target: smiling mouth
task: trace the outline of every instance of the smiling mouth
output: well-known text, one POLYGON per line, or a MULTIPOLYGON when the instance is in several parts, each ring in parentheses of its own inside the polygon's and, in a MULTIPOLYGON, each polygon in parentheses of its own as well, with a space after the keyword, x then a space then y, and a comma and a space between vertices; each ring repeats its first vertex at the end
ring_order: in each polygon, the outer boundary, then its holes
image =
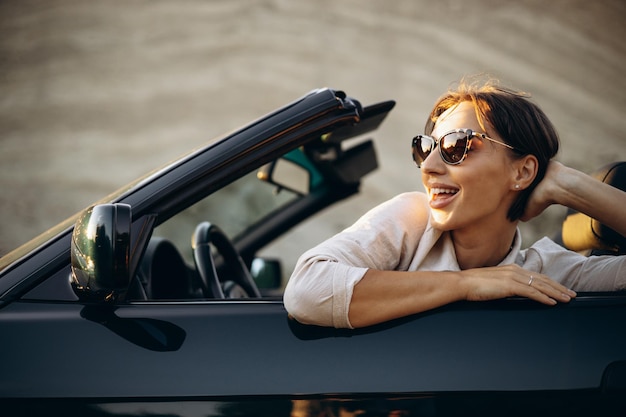
POLYGON ((431 188, 430 191, 431 198, 436 199, 442 197, 446 197, 454 195, 459 191, 458 189, 446 188, 431 188))

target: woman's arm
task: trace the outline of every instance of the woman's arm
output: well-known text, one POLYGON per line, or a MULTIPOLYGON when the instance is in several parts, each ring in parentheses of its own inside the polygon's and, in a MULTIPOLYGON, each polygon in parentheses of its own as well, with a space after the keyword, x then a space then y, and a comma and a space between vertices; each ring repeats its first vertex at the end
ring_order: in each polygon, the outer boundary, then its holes
POLYGON ((368 270, 354 288, 349 310, 349 322, 352 327, 363 327, 433 309, 459 300, 482 301, 518 296, 529 298, 547 305, 553 305, 559 302, 568 302, 576 296, 575 292, 541 274, 528 271, 516 265, 511 265, 473 269, 461 271, 443 271, 439 272, 423 271, 406 272, 400 271, 384 271, 368 270))
POLYGON ((516 265, 510 265, 453 272, 407 271, 428 220, 428 208, 424 194, 413 193, 400 196, 376 208, 350 228, 305 253, 298 262, 288 283, 283 296, 286 310, 301 323, 337 327, 363 327, 425 311, 460 300, 490 300, 514 296, 526 297, 548 305, 567 301, 576 294, 544 275, 525 270, 516 265))
POLYGON ((626 193, 617 188, 611 186, 581 172, 563 165, 553 160, 549 165, 545 176, 532 193, 522 220, 526 221, 540 214, 549 206, 553 204, 559 204, 573 209, 599 221, 622 235, 626 237, 626 193))

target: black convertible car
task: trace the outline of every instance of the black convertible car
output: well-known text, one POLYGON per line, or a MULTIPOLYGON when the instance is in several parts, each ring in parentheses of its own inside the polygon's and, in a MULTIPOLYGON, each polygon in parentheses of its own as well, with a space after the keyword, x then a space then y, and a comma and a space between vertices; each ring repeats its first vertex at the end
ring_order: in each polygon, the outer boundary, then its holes
POLYGON ((341 330, 301 325, 289 317, 280 296, 301 243, 293 231, 331 205, 358 193, 363 177, 377 167, 376 151, 368 134, 377 128, 395 104, 391 100, 366 107, 338 90, 320 89, 133 183, 0 259, 0 416, 60 415, 65 416, 422 416, 626 415, 626 296, 622 293, 582 293, 572 303, 549 307, 520 298, 481 303, 461 302, 421 314, 360 330, 341 330), (279 241, 281 250, 268 250, 279 241))

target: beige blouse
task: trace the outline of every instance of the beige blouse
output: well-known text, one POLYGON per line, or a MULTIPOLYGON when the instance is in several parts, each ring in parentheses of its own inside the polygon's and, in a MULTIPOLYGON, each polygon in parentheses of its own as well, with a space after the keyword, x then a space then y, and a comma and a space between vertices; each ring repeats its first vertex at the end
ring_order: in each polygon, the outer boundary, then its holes
MULTIPOLYGON (((284 303, 288 312, 300 322, 325 326, 351 328, 348 312, 354 286, 358 283, 368 269, 410 271, 429 271, 460 270, 449 232, 442 232, 431 227, 430 223, 429 208, 423 193, 413 192, 399 195, 370 210, 353 225, 303 254, 298 261, 284 293, 284 303)), ((543 238, 527 249, 521 251, 521 236, 518 228, 512 249, 499 265, 515 263, 526 269, 544 274, 576 291, 610 291, 626 289, 626 256, 586 256, 567 250, 547 238, 543 238)))

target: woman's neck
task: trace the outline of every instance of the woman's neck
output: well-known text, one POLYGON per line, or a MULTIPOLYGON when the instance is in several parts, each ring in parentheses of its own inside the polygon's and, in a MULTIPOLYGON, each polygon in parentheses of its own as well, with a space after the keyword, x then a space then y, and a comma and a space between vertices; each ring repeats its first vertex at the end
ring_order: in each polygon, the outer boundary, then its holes
POLYGON ((491 227, 486 231, 484 227, 479 230, 457 230, 451 231, 451 235, 455 250, 457 261, 461 270, 482 267, 486 267, 498 265, 511 251, 516 232, 517 222, 512 223, 507 221, 508 224, 491 227))

